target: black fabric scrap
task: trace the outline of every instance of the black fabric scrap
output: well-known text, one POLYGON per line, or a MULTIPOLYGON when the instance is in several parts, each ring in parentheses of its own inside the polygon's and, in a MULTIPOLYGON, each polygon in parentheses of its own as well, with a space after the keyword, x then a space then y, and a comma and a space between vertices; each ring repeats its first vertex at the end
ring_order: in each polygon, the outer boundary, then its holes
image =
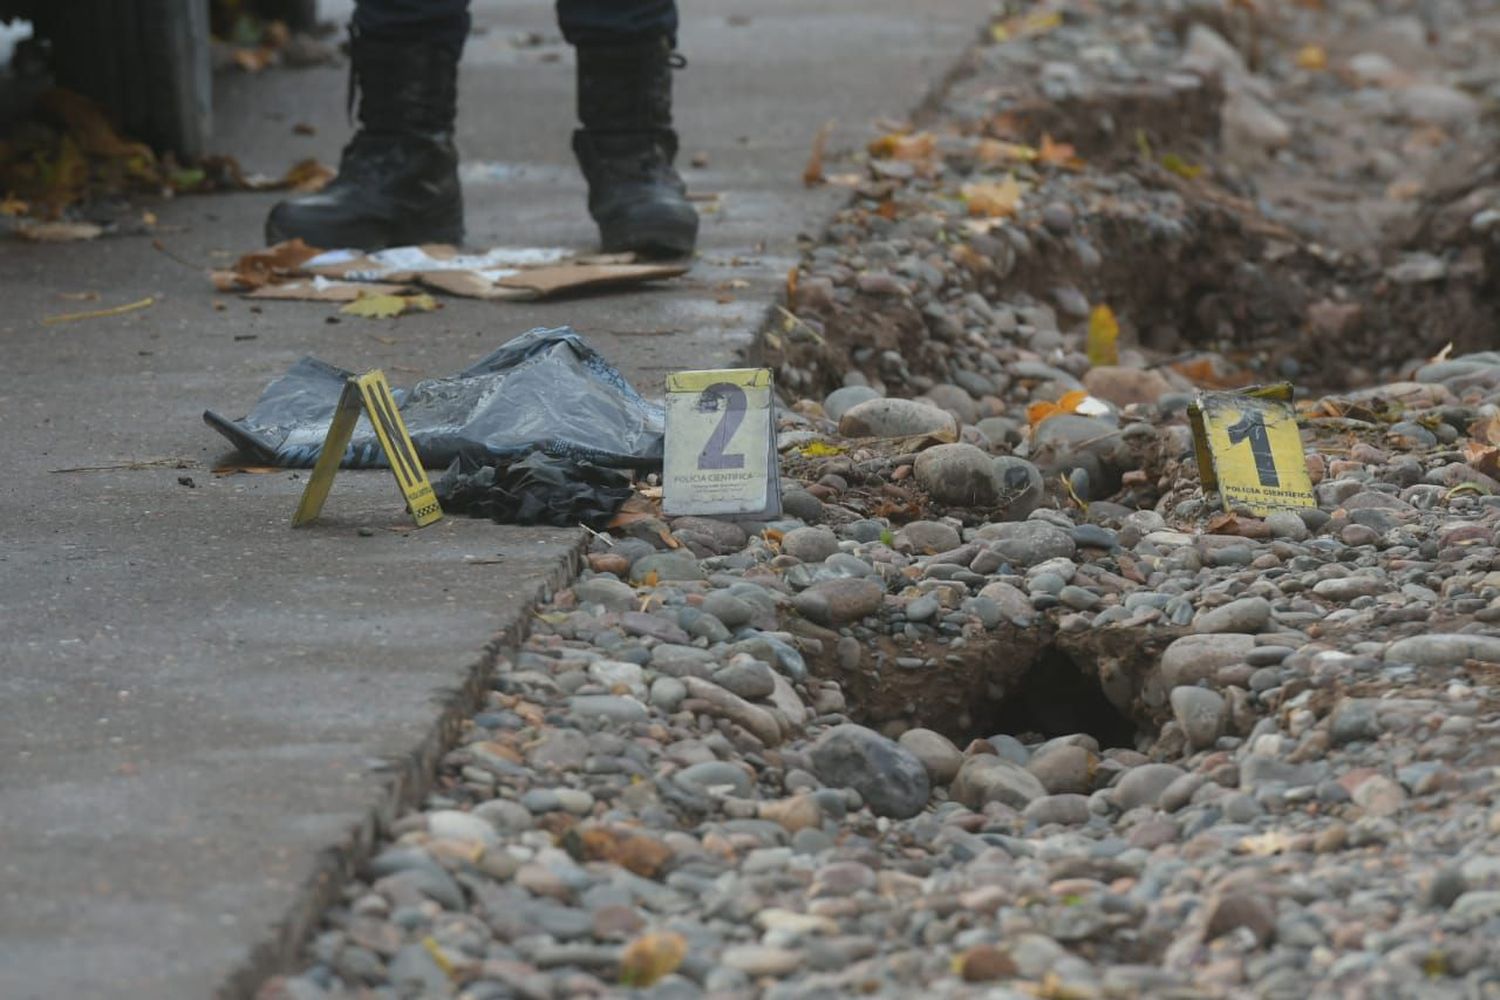
POLYGON ((434 488, 444 511, 460 512, 502 523, 572 526, 581 523, 596 530, 603 530, 618 508, 634 492, 628 476, 583 460, 555 457, 536 451, 519 461, 503 466, 485 464, 463 455, 453 461, 434 488))

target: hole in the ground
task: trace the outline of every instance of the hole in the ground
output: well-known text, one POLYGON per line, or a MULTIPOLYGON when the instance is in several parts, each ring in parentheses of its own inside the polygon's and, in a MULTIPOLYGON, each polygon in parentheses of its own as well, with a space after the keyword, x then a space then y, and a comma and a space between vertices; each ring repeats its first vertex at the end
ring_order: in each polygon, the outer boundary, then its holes
POLYGON ((1121 747, 1134 749, 1140 732, 1135 722, 1116 708, 1105 695, 1096 679, 1083 671, 1071 657, 1054 645, 1044 648, 1015 690, 994 708, 993 714, 975 719, 976 728, 987 730, 984 735, 1009 734, 1025 741, 1082 733, 1093 736, 1102 748, 1121 747))
POLYGON ((893 738, 912 728, 934 729, 962 748, 973 740, 1004 734, 1031 741, 1081 733, 1093 736, 1102 748, 1136 749, 1155 740, 1165 717, 1143 700, 1143 690, 1166 648, 1182 630, 1101 629, 1078 634, 1059 634, 1049 627, 1003 626, 952 645, 940 640, 912 643, 887 635, 872 635, 859 645, 859 660, 833 653, 840 642, 838 636, 797 618, 786 622, 792 634, 818 640, 817 647, 808 647, 807 663, 815 675, 838 682, 847 716, 893 738))

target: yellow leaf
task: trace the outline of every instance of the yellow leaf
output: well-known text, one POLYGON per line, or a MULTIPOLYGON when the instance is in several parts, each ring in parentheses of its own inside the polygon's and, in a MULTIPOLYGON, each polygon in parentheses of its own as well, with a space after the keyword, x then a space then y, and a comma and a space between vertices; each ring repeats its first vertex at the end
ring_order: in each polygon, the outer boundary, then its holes
POLYGON ((1117 340, 1119 335, 1119 326, 1111 308, 1106 304, 1101 304, 1093 308, 1090 316, 1087 333, 1087 355, 1091 366, 1116 366, 1119 361, 1117 340))
POLYGON ((1061 13, 1056 11, 1035 11, 1026 15, 1007 19, 991 26, 990 33, 992 40, 996 43, 1003 43, 1012 39, 1042 34, 1050 31, 1061 25, 1062 19, 1061 13))
POLYGON ((86 222, 42 222, 21 226, 14 231, 22 238, 34 242, 67 242, 91 240, 101 235, 103 230, 99 225, 86 222))
POLYGON ((406 299, 400 295, 363 295, 354 301, 347 304, 340 309, 341 314, 370 318, 389 318, 397 316, 406 310, 406 299))
POLYGON ((408 296, 389 294, 380 295, 364 295, 342 307, 339 313, 366 318, 391 318, 409 311, 431 311, 437 307, 436 301, 429 295, 423 294, 408 296))
POLYGON ((1169 152, 1163 154, 1160 161, 1163 168, 1176 175, 1192 181, 1202 174, 1204 168, 1200 165, 1190 164, 1175 153, 1169 152))
POLYGON ((804 457, 814 458, 829 457, 842 454, 847 450, 842 447, 823 442, 813 442, 801 449, 801 454, 804 457))
POLYGON ((934 155, 936 147, 934 136, 926 131, 912 134, 889 133, 872 142, 868 148, 870 155, 883 159, 918 160, 928 159, 934 155))
POLYGON ((997 183, 985 182, 964 185, 961 192, 971 216, 986 217, 1012 217, 1019 208, 1025 188, 1012 176, 1008 175, 1005 179, 997 183))
POLYGON ((313 158, 308 158, 295 163, 280 180, 278 186, 283 186, 292 191, 302 193, 311 193, 319 191, 331 181, 337 172, 313 158))
POLYGON ((13 194, 8 193, 0 202, 0 216, 17 217, 24 215, 29 211, 29 204, 25 201, 18 198, 13 194))
POLYGON ((1326 51, 1321 45, 1310 44, 1302 47, 1296 55, 1296 65, 1304 69, 1316 71, 1326 69, 1328 60, 1326 51))
POLYGON ((622 985, 637 987, 649 987, 679 968, 687 953, 687 941, 682 935, 672 932, 653 932, 642 935, 630 942, 623 951, 620 962, 620 981, 622 985))
POLYGON ((1046 33, 1060 26, 1062 22, 1062 14, 1058 11, 1035 11, 1025 16, 1021 22, 1022 33, 1030 35, 1046 33))
POLYGON ((455 970, 453 964, 436 940, 431 936, 427 936, 420 941, 424 949, 443 973, 448 977, 453 978, 455 970))

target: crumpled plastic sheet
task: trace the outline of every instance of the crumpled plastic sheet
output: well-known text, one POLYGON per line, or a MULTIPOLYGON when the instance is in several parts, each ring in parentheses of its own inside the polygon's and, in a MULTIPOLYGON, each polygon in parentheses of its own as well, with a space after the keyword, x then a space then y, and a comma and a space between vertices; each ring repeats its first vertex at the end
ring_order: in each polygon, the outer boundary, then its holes
MULTIPOLYGON (((513 339, 472 366, 452 376, 422 380, 409 390, 393 390, 402 417, 425 468, 446 468, 461 456, 477 464, 511 464, 534 451, 600 466, 652 470, 662 468, 664 410, 640 396, 619 371, 569 327, 535 329, 513 339)), ((306 356, 268 386, 251 413, 237 422, 207 410, 203 419, 238 449, 264 464, 309 468, 316 462, 340 395, 351 372, 306 356)), ((388 463, 368 420, 362 415, 340 466, 347 468, 384 468, 388 463)))
POLYGON ((628 475, 584 461, 536 452, 507 466, 482 465, 465 458, 456 459, 433 488, 445 511, 466 513, 504 523, 570 526, 582 523, 596 530, 603 530, 621 504, 633 493, 628 475))

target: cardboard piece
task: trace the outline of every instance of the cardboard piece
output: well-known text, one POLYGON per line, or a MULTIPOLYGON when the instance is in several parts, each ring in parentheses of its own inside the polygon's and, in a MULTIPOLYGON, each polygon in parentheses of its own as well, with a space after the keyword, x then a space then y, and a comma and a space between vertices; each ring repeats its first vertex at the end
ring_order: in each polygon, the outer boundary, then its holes
POLYGON ((417 284, 451 295, 486 300, 534 300, 679 276, 691 268, 689 263, 638 263, 634 254, 600 254, 575 257, 569 249, 552 247, 498 247, 478 253, 466 253, 450 245, 402 246, 369 253, 357 250, 316 251, 295 240, 243 256, 232 270, 217 271, 211 276, 218 291, 236 291, 267 299, 348 302, 359 296, 345 289, 361 283, 373 294, 386 293, 417 284))
POLYGON ((680 276, 690 269, 690 264, 574 264, 524 270, 495 282, 499 287, 525 293, 526 298, 543 299, 566 293, 640 283, 680 276))

